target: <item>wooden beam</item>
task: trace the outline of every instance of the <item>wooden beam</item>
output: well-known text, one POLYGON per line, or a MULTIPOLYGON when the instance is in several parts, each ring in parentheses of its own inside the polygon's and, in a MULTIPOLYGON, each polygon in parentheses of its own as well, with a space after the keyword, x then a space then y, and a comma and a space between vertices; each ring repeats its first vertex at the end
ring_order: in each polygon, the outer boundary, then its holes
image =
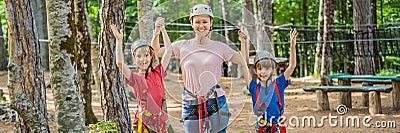
POLYGON ((373 91, 369 93, 371 94, 371 95, 369 102, 370 100, 369 107, 369 112, 371 115, 376 114, 382 114, 381 100, 380 93, 380 92, 373 91))
POLYGON ((398 80, 392 79, 392 88, 393 86, 392 95, 392 102, 394 110, 399 111, 400 111, 400 80, 398 80))
MULTIPOLYGON (((369 105, 369 92, 362 92, 362 97, 361 95, 362 103, 363 108, 364 107, 368 107, 369 105)), ((362 86, 372 86, 374 85, 370 82, 362 82, 362 86)))
MULTIPOLYGON (((346 106, 347 108, 351 109, 352 107, 351 92, 339 92, 339 100, 340 104, 342 104, 346 106)), ((338 85, 341 86, 351 86, 351 81, 349 80, 344 80, 340 78, 338 80, 338 85)))
POLYGON ((328 96, 326 91, 318 90, 316 90, 317 98, 317 102, 318 110, 330 110, 329 107, 330 107, 329 104, 328 96))
POLYGON ((392 91, 393 87, 389 86, 304 86, 303 89, 304 91, 309 92, 313 92, 317 90, 322 90, 328 92, 368 92, 372 91, 383 92, 388 93, 392 91))

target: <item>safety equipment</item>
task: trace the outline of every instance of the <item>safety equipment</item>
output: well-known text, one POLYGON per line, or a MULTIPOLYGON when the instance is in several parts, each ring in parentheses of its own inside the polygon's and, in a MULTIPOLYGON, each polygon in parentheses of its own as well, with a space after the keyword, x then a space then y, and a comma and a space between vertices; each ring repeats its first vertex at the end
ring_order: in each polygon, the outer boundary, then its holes
POLYGON ((131 47, 132 51, 133 52, 140 47, 147 46, 151 48, 153 51, 153 48, 146 42, 142 40, 136 40, 132 45, 131 47))
POLYGON ((273 61, 275 63, 277 63, 276 59, 270 52, 266 51, 260 51, 262 52, 257 52, 256 56, 254 58, 255 65, 260 61, 265 59, 269 59, 273 61))
MULTIPOLYGON (((268 122, 265 120, 263 111, 261 106, 262 106, 260 102, 259 95, 260 88, 260 84, 258 84, 256 88, 256 105, 258 109, 258 116, 259 114, 258 120, 259 124, 258 133, 274 133, 277 127, 279 131, 279 133, 286 133, 286 126, 283 121, 281 121, 275 124, 272 124, 268 122)), ((280 112, 280 116, 283 116, 284 111, 283 110, 282 99, 278 85, 274 80, 272 83, 274 85, 274 89, 276 94, 278 98, 278 103, 280 112)))
POLYGON ((193 7, 191 10, 189 20, 191 20, 193 16, 200 15, 204 14, 210 16, 212 18, 214 18, 213 13, 211 7, 207 6, 209 5, 202 4, 198 4, 194 6, 193 7))

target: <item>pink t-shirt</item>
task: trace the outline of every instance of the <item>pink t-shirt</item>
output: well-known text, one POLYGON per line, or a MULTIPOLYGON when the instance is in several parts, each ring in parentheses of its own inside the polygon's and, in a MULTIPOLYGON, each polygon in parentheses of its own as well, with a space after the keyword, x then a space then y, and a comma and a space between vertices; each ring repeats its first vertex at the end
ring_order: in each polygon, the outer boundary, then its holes
POLYGON ((149 72, 146 80, 144 74, 138 74, 134 72, 131 72, 130 79, 125 79, 126 82, 134 91, 136 98, 137 101, 140 101, 141 98, 146 99, 146 107, 151 113, 155 113, 155 114, 159 112, 162 106, 162 101, 164 98, 164 88, 163 79, 167 74, 162 68, 162 67, 161 63, 154 68, 154 69, 149 72), (149 94, 150 93, 151 96, 148 96, 149 94), (145 93, 148 91, 149 93, 145 93))
MULTIPOLYGON (((186 89, 191 92, 197 94, 201 95, 205 95, 211 88, 219 83, 221 77, 221 73, 222 67, 224 61, 230 61, 233 56, 237 52, 225 44, 217 41, 212 41, 208 44, 203 46, 198 44, 193 40, 182 40, 173 43, 172 46, 174 55, 180 58, 180 64, 182 71, 182 78, 184 82, 186 89)), ((224 95, 224 91, 221 89, 217 89, 218 96, 224 95)), ((188 100, 193 100, 194 98, 188 95, 187 95, 182 98, 188 100)))

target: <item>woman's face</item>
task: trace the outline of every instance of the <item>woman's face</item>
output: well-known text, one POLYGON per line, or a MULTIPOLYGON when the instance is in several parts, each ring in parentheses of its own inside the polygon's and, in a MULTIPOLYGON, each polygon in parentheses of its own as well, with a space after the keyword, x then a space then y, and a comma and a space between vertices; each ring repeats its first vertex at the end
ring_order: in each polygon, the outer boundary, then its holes
POLYGON ((192 18, 191 24, 193 29, 197 34, 201 34, 205 35, 210 31, 212 24, 213 21, 212 20, 210 17, 210 16, 204 14, 202 15, 197 15, 192 18))

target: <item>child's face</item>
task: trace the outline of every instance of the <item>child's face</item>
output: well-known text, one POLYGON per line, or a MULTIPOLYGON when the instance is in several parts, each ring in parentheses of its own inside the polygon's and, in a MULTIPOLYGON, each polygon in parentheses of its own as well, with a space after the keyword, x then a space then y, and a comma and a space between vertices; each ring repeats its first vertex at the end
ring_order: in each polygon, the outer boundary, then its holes
POLYGON ((134 61, 139 70, 139 72, 145 72, 148 68, 150 64, 152 61, 151 51, 149 47, 143 46, 145 47, 140 47, 135 50, 134 53, 133 58, 134 56, 134 61))
POLYGON ((255 71, 256 75, 261 82, 265 82, 270 79, 273 74, 274 73, 273 68, 274 65, 272 61, 268 59, 264 60, 259 61, 256 65, 256 67, 255 71))

